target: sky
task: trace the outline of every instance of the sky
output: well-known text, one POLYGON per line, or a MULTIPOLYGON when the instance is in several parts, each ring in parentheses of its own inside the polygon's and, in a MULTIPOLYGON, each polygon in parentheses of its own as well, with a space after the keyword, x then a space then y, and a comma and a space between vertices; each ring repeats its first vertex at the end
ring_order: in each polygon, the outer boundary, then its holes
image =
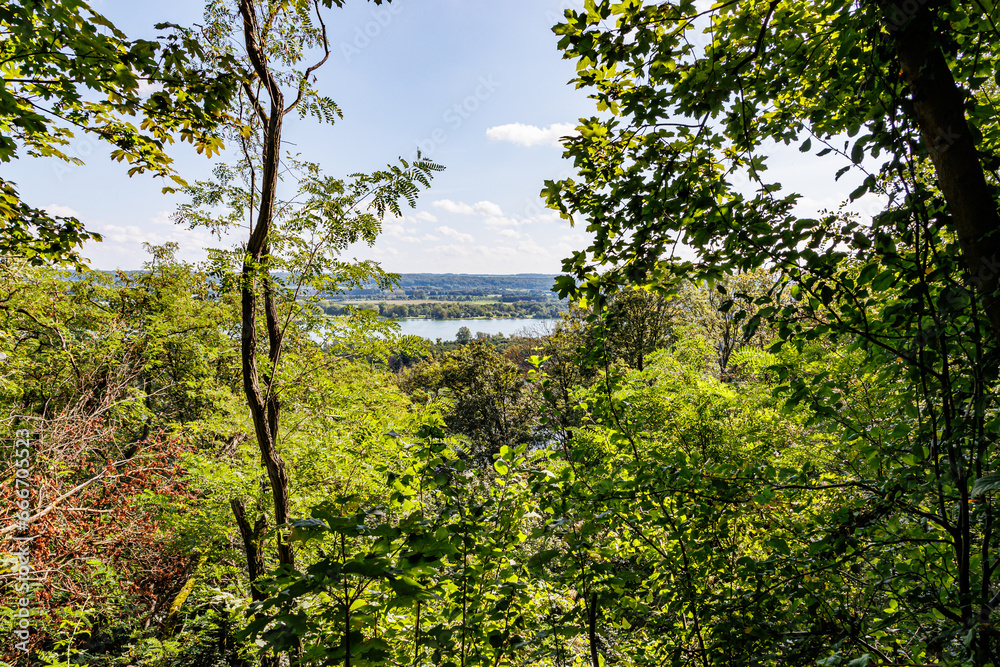
MULTIPOLYGON (((402 219, 387 219, 375 247, 350 247, 348 257, 378 260, 387 271, 402 273, 559 273, 562 259, 590 244, 587 233, 545 208, 539 195, 545 180, 571 176, 571 163, 563 158, 559 137, 572 132, 580 118, 597 115, 585 92, 568 84, 576 72, 573 62, 562 59, 552 28, 567 7, 582 7, 582 0, 395 0, 388 6, 348 0, 345 7, 327 12, 332 57, 317 73, 319 91, 337 101, 345 117, 331 126, 288 116, 283 138, 300 157, 321 164, 326 174, 340 176, 379 169, 417 151, 446 167, 402 219)), ((142 243, 178 242, 180 260, 197 261, 205 257, 205 248, 225 245, 205 231, 178 226, 170 216, 185 196, 161 194, 162 182, 145 174, 128 178, 126 167, 108 159, 109 147, 80 136, 67 151, 87 162, 85 166, 23 158, 0 169, 0 175, 17 183, 23 199, 57 214, 75 215, 91 230, 104 235, 104 243, 89 243, 83 251, 94 269, 136 269, 148 259, 142 243)), ((850 175, 831 187, 838 164, 802 165, 802 156, 793 149, 776 151, 770 176, 802 191, 801 214, 836 206, 855 186, 850 175)), ((166 21, 188 26, 200 21, 203 4, 197 0, 92 0, 92 6, 132 37, 154 37, 153 24, 166 21)), ((170 149, 179 173, 189 181, 209 177, 213 163, 181 143, 170 149)))

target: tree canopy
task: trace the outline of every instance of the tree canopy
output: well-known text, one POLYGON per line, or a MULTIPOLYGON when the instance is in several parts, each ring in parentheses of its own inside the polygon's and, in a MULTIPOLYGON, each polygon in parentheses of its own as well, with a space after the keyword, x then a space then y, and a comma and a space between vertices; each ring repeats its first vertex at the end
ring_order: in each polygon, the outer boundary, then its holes
MULTIPOLYGON (((210 157, 223 147, 217 126, 227 116, 228 104, 238 82, 232 77, 220 76, 219 62, 206 61, 199 35, 192 29, 164 23, 156 27, 163 33, 155 40, 131 39, 83 0, 33 0, 5 4, 0 10, 0 163, 26 156, 51 158, 81 165, 83 161, 68 148, 80 134, 90 134, 113 145, 112 159, 129 164, 129 175, 146 172, 170 179, 173 185, 185 183, 172 167, 166 147, 179 138, 210 157)), ((51 215, 21 200, 14 182, 0 179, 0 252, 39 262, 58 260, 80 261, 75 246, 98 235, 85 231, 77 219, 51 215)))
MULTIPOLYGON (((995 247, 997 166, 995 84, 997 52, 995 14, 984 4, 939 1, 915 3, 833 0, 812 3, 720 2, 708 9, 692 0, 658 3, 590 1, 582 12, 571 11, 556 29, 565 57, 577 61, 577 86, 588 89, 602 115, 585 120, 565 152, 578 168, 579 178, 549 183, 544 191, 551 205, 595 232, 596 243, 564 264, 585 292, 595 284, 660 283, 675 271, 711 278, 766 264, 824 272, 847 250, 864 255, 909 212, 918 209, 949 231, 970 275, 977 277, 986 295, 996 289, 995 247), (797 145, 806 156, 830 160, 842 175, 854 169, 861 183, 850 199, 874 192, 888 203, 871 224, 830 214, 809 220, 792 214, 798 195, 768 178, 768 152, 776 145, 797 145), (697 251, 694 262, 671 260, 679 243, 697 251), (598 267, 614 268, 598 281, 598 267)), ((565 293, 576 291, 568 277, 559 284, 565 293)))

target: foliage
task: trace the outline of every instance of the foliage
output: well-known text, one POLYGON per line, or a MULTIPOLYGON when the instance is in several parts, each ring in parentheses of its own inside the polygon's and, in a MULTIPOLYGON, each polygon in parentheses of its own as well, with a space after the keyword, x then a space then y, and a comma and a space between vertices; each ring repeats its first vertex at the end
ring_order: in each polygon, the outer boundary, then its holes
MULTIPOLYGON (((0 30, 3 67, 0 91, 0 162, 8 162, 24 154, 34 157, 52 157, 69 163, 83 164, 69 149, 76 132, 88 133, 113 144, 112 159, 129 163, 129 175, 149 171, 183 185, 164 149, 178 137, 210 156, 222 147, 215 127, 226 117, 226 108, 237 83, 230 77, 216 75, 194 31, 168 24, 156 26, 165 33, 155 41, 130 39, 82 0, 39 0, 6 5, 0 12, 0 30), (140 128, 131 122, 140 117, 140 128)), ((0 254, 21 257, 36 264, 55 260, 82 263, 74 247, 99 235, 84 231, 77 219, 54 216, 21 201, 14 183, 0 179, 0 254)))
MULTIPOLYGON (((5 346, 2 402, 6 425, 32 431, 28 460, 31 550, 31 563, 42 583, 35 593, 33 647, 41 652, 70 650, 73 656, 90 655, 95 664, 118 652, 164 608, 188 570, 188 558, 178 549, 170 518, 195 500, 181 464, 192 448, 171 432, 176 424, 194 420, 225 405, 225 360, 229 338, 217 335, 216 304, 198 299, 207 293, 197 287, 200 274, 169 259, 169 249, 159 249, 160 260, 141 275, 112 278, 93 273, 71 281, 49 270, 6 263, 1 329, 5 346), (65 635, 60 618, 87 610, 81 630, 65 635)), ((16 508, 13 470, 8 467, 2 491, 8 508, 16 508)), ((19 597, 9 581, 2 592, 3 607, 10 612, 19 597)), ((4 552, 8 557, 17 545, 5 539, 4 552)), ((3 530, 9 538, 12 522, 7 518, 3 530)), ((17 460, 6 446, 8 466, 17 460)))
POLYGON ((527 574, 523 561, 511 557, 522 549, 528 527, 537 517, 525 492, 531 468, 520 450, 505 448, 496 461, 497 482, 486 482, 471 472, 454 447, 436 439, 443 434, 433 420, 422 429, 423 445, 413 448, 407 469, 390 477, 393 493, 385 507, 359 507, 353 499, 345 498, 314 508, 311 519, 294 522, 301 539, 320 541, 328 554, 304 571, 274 583, 283 592, 258 606, 264 614, 249 629, 280 649, 297 636, 306 638, 305 664, 338 664, 373 665, 399 661, 411 664, 498 664, 529 645, 531 631, 544 611, 544 601, 533 599, 523 577, 527 574))
POLYGON ((522 374, 515 363, 503 356, 487 340, 475 340, 444 356, 426 361, 404 372, 400 381, 403 388, 415 398, 427 402, 440 397, 445 404, 444 419, 451 432, 469 437, 470 442, 469 454, 479 465, 488 466, 503 447, 513 448, 535 440, 535 402, 522 374))
MULTIPOLYGON (((28 528, 34 539, 31 564, 44 582, 36 591, 33 650, 51 660, 85 660, 92 664, 247 664, 254 651, 233 641, 234 632, 244 624, 246 580, 234 542, 229 500, 247 497, 256 509, 266 505, 267 490, 259 473, 259 455, 243 435, 249 427, 236 398, 239 381, 234 327, 225 326, 234 309, 230 295, 203 270, 174 260, 171 247, 159 247, 143 272, 70 276, 18 264, 5 264, 0 313, 0 405, 10 428, 32 428, 32 508, 41 514, 28 528), (190 591, 169 630, 166 617, 186 585, 190 591)), ((289 328, 285 410, 291 423, 285 442, 290 474, 300 490, 292 505, 301 512, 335 493, 355 493, 381 498, 373 470, 398 461, 397 442, 384 434, 409 428, 408 403, 389 377, 363 362, 351 363, 320 347, 295 326, 289 328)), ((4 577, 0 598, 6 624, 18 598, 11 581, 4 577)), ((15 486, 6 482, 0 491, 13 509, 15 486)), ((6 556, 14 546, 7 533, 3 543, 6 556)))
MULTIPOLYGON (((440 440, 444 423, 429 416, 419 445, 407 447, 404 473, 389 472, 390 503, 376 507, 349 497, 315 507, 310 518, 294 522, 302 538, 322 544, 327 557, 287 578, 279 575, 250 632, 282 648, 295 636, 306 638, 306 664, 357 664, 580 664, 733 664, 735 640, 750 647, 747 658, 768 643, 746 635, 744 618, 797 608, 775 591, 761 596, 754 579, 777 562, 765 545, 812 519, 812 508, 803 503, 801 520, 773 506, 774 492, 750 492, 761 482, 772 483, 776 466, 800 462, 805 455, 819 463, 827 440, 805 427, 807 410, 787 417, 765 383, 739 393, 703 371, 709 348, 692 340, 694 348, 653 354, 646 371, 629 371, 575 392, 574 407, 583 414, 562 451, 501 447, 490 470, 468 466, 460 445, 440 440), (764 516, 774 530, 759 532, 755 527, 764 516)), ((779 659, 798 659, 791 646, 779 659)))
POLYGON ((616 295, 610 300, 606 311, 602 313, 603 323, 599 335, 606 347, 605 354, 609 359, 622 361, 634 369, 643 370, 646 356, 668 344, 671 337, 668 300, 662 296, 650 293, 640 289, 624 290, 616 295))
MULTIPOLYGON (((37 562, 52 571, 43 598, 49 618, 33 641, 49 664, 277 664, 276 650, 296 665, 786 666, 935 665, 989 667, 998 663, 996 520, 1000 303, 995 290, 996 207, 995 13, 982 3, 774 2, 717 3, 588 0, 555 30, 601 112, 565 143, 580 176, 545 186, 550 205, 594 231, 592 248, 567 259, 558 290, 577 302, 546 336, 475 340, 469 330, 432 357, 365 308, 328 318, 321 297, 389 287, 393 278, 374 265, 340 260, 350 243, 375 241, 384 216, 409 205, 439 167, 421 159, 340 180, 288 155, 301 187, 292 201, 279 199, 280 120, 293 110, 331 121, 340 113, 309 78, 328 49, 321 9, 341 2, 219 2, 209 3, 207 61, 224 62, 241 27, 248 61, 227 61, 242 90, 227 130, 243 157, 192 188, 178 219, 218 230, 250 226, 250 243, 199 268, 177 263, 168 246, 139 274, 63 276, 19 262, 0 264, 0 402, 11 426, 44 425, 32 462, 39 497, 54 498, 35 517, 37 562), (807 220, 796 215, 798 196, 767 180, 765 151, 793 141, 860 173, 853 200, 874 193, 884 198, 871 222, 844 209, 807 220), (392 378, 379 364, 424 359, 392 378), (235 399, 242 386, 251 415, 235 399), (261 547, 278 537, 277 555, 261 547)), ((545 278, 525 275, 507 284, 505 298, 545 278)), ((11 591, 0 588, 3 624, 14 620, 11 591)), ((498 283, 473 276, 468 291, 498 283)), ((7 508, 21 499, 5 485, 7 508)))
POLYGON ((730 366, 741 350, 763 350, 774 342, 775 330, 767 322, 757 318, 753 326, 746 326, 763 307, 779 305, 781 298, 779 275, 765 268, 724 277, 711 285, 705 284, 697 288, 689 282, 682 285, 674 302, 673 318, 679 326, 704 336, 715 348, 715 363, 721 377, 738 371, 730 366))
POLYGON ((746 626, 758 656, 780 656, 793 645, 801 658, 827 665, 885 663, 992 665, 1000 649, 991 600, 996 600, 994 509, 979 499, 991 493, 996 454, 997 306, 994 238, 997 227, 996 121, 990 89, 996 56, 993 12, 986 5, 945 2, 894 5, 887 2, 721 3, 707 9, 684 0, 670 3, 592 2, 557 26, 562 50, 578 64, 577 84, 590 90, 604 116, 583 121, 579 136, 565 145, 581 176, 546 185, 548 201, 565 215, 586 218, 597 239, 590 249, 567 260, 560 289, 602 304, 608 293, 632 283, 662 287, 680 276, 717 281, 727 274, 769 266, 778 278, 754 299, 723 305, 743 317, 749 336, 765 326, 775 338, 777 391, 791 407, 809 405, 815 425, 838 437, 834 456, 821 468, 805 462, 775 475, 780 491, 768 500, 782 507, 812 506, 818 512, 794 530, 797 539, 769 545, 780 558, 765 569, 734 570, 733 582, 750 581, 795 601, 800 590, 817 588, 804 610, 760 607, 746 626), (849 198, 878 195, 885 203, 871 221, 843 212, 802 219, 793 210, 800 197, 768 179, 766 152, 793 143, 841 165, 838 178, 853 169, 860 184, 849 198), (683 261, 671 253, 680 241, 694 257, 683 261))

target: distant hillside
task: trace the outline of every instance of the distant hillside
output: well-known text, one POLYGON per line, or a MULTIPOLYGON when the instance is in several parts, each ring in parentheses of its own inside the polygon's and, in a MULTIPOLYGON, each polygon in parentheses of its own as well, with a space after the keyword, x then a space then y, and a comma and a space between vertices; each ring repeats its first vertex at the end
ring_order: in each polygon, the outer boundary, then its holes
MULTIPOLYGON (((465 300, 487 297, 492 301, 508 302, 541 301, 557 302, 558 298, 552 290, 557 275, 541 274, 511 274, 507 275, 411 273, 400 275, 400 285, 393 291, 381 290, 373 282, 364 288, 325 297, 331 301, 341 301, 354 299, 371 300, 465 300)), ((129 276, 137 276, 143 272, 139 270, 117 272, 101 271, 116 281, 119 273, 129 276)), ((278 280, 289 280, 289 274, 277 273, 278 280)), ((75 280, 80 278, 70 273, 68 279, 75 280)), ((310 292, 306 288, 302 294, 310 292)))
POLYGON ((356 289, 333 299, 338 300, 362 297, 377 297, 389 299, 453 299, 461 297, 498 297, 502 301, 556 301, 557 297, 552 291, 556 276, 544 274, 487 275, 473 274, 444 274, 415 273, 400 275, 400 286, 394 291, 382 291, 372 284, 364 289, 356 289))
POLYGON ((557 276, 542 274, 487 275, 467 274, 440 274, 416 273, 414 274, 401 274, 401 288, 406 289, 426 289, 438 291, 481 290, 485 293, 494 294, 512 290, 525 291, 550 291, 557 276))

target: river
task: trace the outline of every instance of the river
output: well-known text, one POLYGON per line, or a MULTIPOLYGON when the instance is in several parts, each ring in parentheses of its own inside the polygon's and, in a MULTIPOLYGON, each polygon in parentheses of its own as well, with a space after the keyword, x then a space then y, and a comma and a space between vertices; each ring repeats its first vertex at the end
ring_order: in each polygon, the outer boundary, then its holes
POLYGON ((535 335, 549 331, 559 319, 497 319, 396 319, 400 326, 400 333, 406 335, 415 335, 434 341, 439 338, 443 341, 452 341, 461 327, 468 327, 473 337, 480 331, 491 335, 502 333, 506 336, 523 333, 525 329, 535 335))

